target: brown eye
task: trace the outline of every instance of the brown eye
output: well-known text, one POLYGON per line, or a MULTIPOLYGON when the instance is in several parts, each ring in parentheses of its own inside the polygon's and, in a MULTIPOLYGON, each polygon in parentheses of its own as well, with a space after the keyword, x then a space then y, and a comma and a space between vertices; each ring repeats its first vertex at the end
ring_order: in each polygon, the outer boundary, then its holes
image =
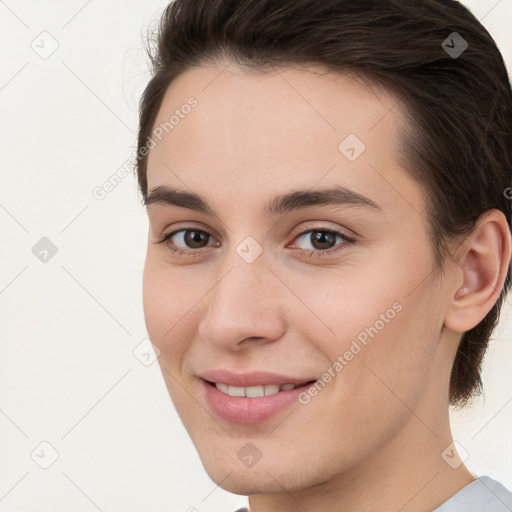
POLYGON ((201 249, 207 247, 208 238, 212 236, 205 231, 194 227, 191 227, 173 231, 165 235, 156 243, 165 245, 172 252, 180 254, 188 254, 190 255, 202 253, 201 249))
POLYGON ((183 238, 185 245, 189 248, 195 249, 203 247, 203 243, 210 235, 206 233, 201 231, 186 229, 188 230, 181 230, 185 232, 185 234, 183 238))
POLYGON ((296 238, 296 240, 304 239, 310 243, 312 247, 312 250, 299 250, 300 254, 309 257, 319 257, 337 252, 343 250, 350 244, 356 242, 353 238, 340 231, 318 228, 316 229, 310 229, 299 234, 296 238), (340 244, 335 244, 339 238, 343 242, 340 244))
POLYGON ((310 240, 315 249, 322 250, 330 249, 335 245, 336 241, 336 234, 331 232, 323 231, 311 231, 310 240))

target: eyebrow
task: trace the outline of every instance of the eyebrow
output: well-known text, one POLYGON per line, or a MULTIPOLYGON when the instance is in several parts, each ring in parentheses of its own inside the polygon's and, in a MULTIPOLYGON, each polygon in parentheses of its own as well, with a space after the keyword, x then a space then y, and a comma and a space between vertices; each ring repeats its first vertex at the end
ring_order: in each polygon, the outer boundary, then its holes
MULTIPOLYGON (((337 186, 338 187, 315 190, 298 190, 277 195, 265 204, 263 211, 266 215, 273 216, 279 215, 296 210, 318 205, 328 206, 335 205, 349 205, 355 207, 362 207, 375 210, 382 211, 381 207, 370 199, 348 188, 337 186)), ((165 205, 185 208, 212 216, 218 215, 203 197, 197 194, 168 187, 164 185, 159 185, 149 191, 144 202, 145 206, 156 205, 165 205)))

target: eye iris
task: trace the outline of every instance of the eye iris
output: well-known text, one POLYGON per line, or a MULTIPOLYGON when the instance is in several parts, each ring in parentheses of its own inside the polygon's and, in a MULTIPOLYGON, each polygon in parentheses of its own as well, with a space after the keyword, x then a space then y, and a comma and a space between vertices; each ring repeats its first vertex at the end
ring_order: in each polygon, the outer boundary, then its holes
POLYGON ((314 231, 311 235, 312 245, 319 250, 323 249, 327 249, 331 248, 336 241, 336 234, 324 231, 314 231), (320 243, 320 247, 317 247, 317 243, 320 243), (327 247, 322 245, 327 243, 327 247))
POLYGON ((193 244, 200 243, 202 238, 205 241, 208 235, 205 233, 198 231, 191 230, 187 230, 185 234, 185 243, 189 246, 193 248, 201 248, 202 246, 197 247, 193 244))

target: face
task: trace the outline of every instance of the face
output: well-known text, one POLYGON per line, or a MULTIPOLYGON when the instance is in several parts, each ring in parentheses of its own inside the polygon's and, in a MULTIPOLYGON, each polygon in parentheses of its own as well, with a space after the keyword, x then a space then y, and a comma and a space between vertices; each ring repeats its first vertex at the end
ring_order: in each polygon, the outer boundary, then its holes
POLYGON ((427 237, 423 189, 403 171, 400 153, 401 107, 396 98, 349 75, 328 73, 319 68, 291 69, 262 73, 202 66, 190 69, 173 82, 166 93, 154 128, 164 125, 177 110, 179 121, 154 137, 148 160, 148 191, 149 240, 144 275, 144 311, 149 336, 160 351, 159 362, 168 391, 210 477, 231 492, 246 494, 296 489, 329 482, 385 452, 390 466, 394 456, 390 448, 410 425, 412 416, 432 417, 446 388, 450 363, 438 348, 443 322, 443 287, 433 276, 434 261, 427 237), (200 196, 195 201, 167 190, 200 196), (193 96, 194 108, 182 107, 193 96))

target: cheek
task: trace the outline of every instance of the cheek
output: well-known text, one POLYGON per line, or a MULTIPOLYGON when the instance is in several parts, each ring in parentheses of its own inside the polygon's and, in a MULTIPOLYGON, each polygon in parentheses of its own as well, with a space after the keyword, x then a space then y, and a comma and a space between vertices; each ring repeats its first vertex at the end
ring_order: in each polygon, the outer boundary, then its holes
POLYGON ((176 279, 177 274, 164 268, 157 258, 148 253, 145 264, 143 276, 143 302, 145 321, 148 333, 151 339, 159 348, 162 352, 173 351, 176 344, 172 341, 183 337, 178 335, 185 322, 179 320, 183 318, 187 309, 180 298, 184 297, 180 293, 184 284, 176 279))
POLYGON ((401 308, 388 322, 373 320, 371 326, 366 326, 364 332, 368 334, 366 345, 361 345, 361 352, 354 358, 349 371, 344 375, 351 376, 349 388, 366 391, 356 401, 365 414, 373 415, 379 411, 377 416, 387 417, 390 425, 394 422, 393 415, 401 416, 407 408, 415 410, 421 400, 432 377, 431 373, 436 362, 436 352, 438 340, 438 333, 429 318, 427 304, 424 296, 407 297, 402 295, 399 300, 401 308))
MULTIPOLYGON (((211 286, 206 279, 197 277, 197 269, 171 268, 160 256, 148 254, 144 267, 143 280, 143 300, 145 321, 148 334, 153 343, 160 349, 159 363, 175 375, 181 375, 185 371, 184 364, 192 346, 192 342, 197 335, 197 331, 201 318, 205 313, 202 301, 211 286)), ((175 385, 171 377, 164 374, 165 380, 170 380, 169 384, 175 385)))
POLYGON ((165 331, 164 328, 169 329, 168 321, 173 319, 168 319, 164 305, 167 301, 168 289, 162 284, 162 277, 150 260, 148 255, 145 265, 143 276, 143 306, 146 326, 151 339, 160 346, 158 343, 161 339, 165 331))
POLYGON ((146 259, 143 276, 143 302, 146 327, 150 339, 158 348, 160 352, 158 359, 163 378, 170 396, 177 410, 185 412, 194 406, 187 402, 187 395, 182 396, 183 383, 182 368, 184 357, 190 342, 184 330, 190 317, 185 316, 188 309, 181 299, 180 292, 182 286, 174 277, 177 273, 171 273, 168 268, 164 268, 157 258, 148 255, 146 259))
POLYGON ((294 291, 301 300, 292 314, 294 325, 300 324, 299 330, 304 333, 304 337, 314 343, 333 360, 350 349, 353 341, 363 347, 386 336, 386 332, 404 316, 403 305, 399 283, 382 282, 382 275, 372 275, 370 265, 360 266, 352 266, 320 276, 307 276, 295 282, 294 291))
POLYGON ((356 265, 337 274, 333 272, 330 278, 318 280, 310 278, 299 281, 294 289, 308 307, 307 315, 299 305, 293 319, 298 330, 326 356, 327 364, 324 369, 342 377, 334 379, 342 389, 335 384, 340 393, 352 392, 363 387, 373 389, 385 387, 378 377, 392 389, 401 389, 407 396, 409 385, 411 395, 418 393, 422 383, 428 376, 429 368, 435 356, 438 336, 436 323, 431 317, 436 315, 426 290, 411 275, 410 269, 404 265, 397 267, 389 257, 390 265, 386 268, 386 258, 382 257, 374 265, 366 264, 362 270, 356 265), (309 285, 316 282, 314 289, 309 285))

